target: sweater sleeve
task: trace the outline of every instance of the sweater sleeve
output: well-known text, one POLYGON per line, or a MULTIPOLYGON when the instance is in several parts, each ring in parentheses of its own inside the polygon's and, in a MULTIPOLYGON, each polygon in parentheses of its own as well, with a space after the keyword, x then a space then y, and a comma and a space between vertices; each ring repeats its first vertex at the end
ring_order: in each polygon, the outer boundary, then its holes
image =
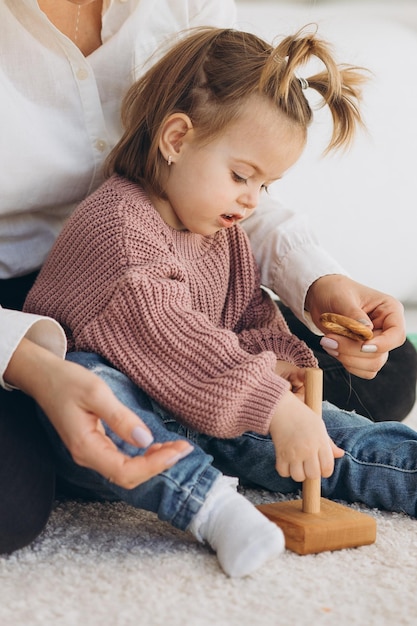
POLYGON ((268 292, 260 287, 261 282, 260 271, 252 254, 248 239, 242 228, 238 228, 233 231, 229 231, 230 246, 232 251, 231 258, 229 293, 239 294, 239 284, 251 285, 251 296, 245 305, 240 307, 241 314, 237 322, 230 321, 230 325, 239 337, 240 344, 244 350, 256 355, 262 351, 271 351, 276 355, 277 359, 287 361, 299 367, 317 367, 317 361, 313 353, 304 342, 291 333, 285 320, 278 306, 273 301, 268 292))
POLYGON ((276 305, 272 300, 268 293, 261 289, 256 289, 252 300, 239 323, 240 328, 237 332, 241 346, 247 351, 254 354, 264 351, 272 351, 279 360, 287 361, 299 367, 318 367, 317 360, 307 344, 290 332, 284 318, 276 305))
POLYGON ((304 308, 308 290, 315 280, 330 274, 341 274, 346 275, 346 271, 322 248, 313 232, 305 214, 293 213, 283 206, 273 197, 264 195, 258 209, 247 219, 242 224, 249 237, 257 262, 262 270, 262 283, 276 293, 282 301, 290 307, 297 317, 315 333, 320 333, 304 308))
POLYGON ((76 349, 95 351, 100 353, 189 427, 214 436, 225 438, 238 436, 249 429, 266 435, 274 408, 281 396, 289 387, 288 383, 274 373, 276 359, 273 353, 265 351, 255 355, 243 350, 234 332, 214 326, 205 314, 193 309, 185 275, 179 267, 165 262, 145 268, 129 269, 120 280, 111 299, 101 314, 87 324, 76 339, 76 349))

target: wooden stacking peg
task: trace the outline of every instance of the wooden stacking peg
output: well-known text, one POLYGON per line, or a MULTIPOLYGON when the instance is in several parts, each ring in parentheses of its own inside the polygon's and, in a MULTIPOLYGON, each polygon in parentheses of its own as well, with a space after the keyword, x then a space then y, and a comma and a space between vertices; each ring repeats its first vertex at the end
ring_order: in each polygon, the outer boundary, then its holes
MULTIPOLYGON (((322 414, 322 400, 323 372, 320 368, 315 369, 311 368, 306 370, 305 383, 305 403, 316 413, 321 416, 322 414)), ((302 491, 302 512, 316 514, 320 513, 321 507, 321 478, 316 479, 306 479, 303 484, 302 491)))
MULTIPOLYGON (((283 530, 287 549, 302 555, 362 546, 374 543, 376 539, 376 522, 374 518, 351 508, 326 499, 321 497, 321 479, 305 479, 302 490, 302 499, 258 505, 260 511, 283 530)), ((311 368, 306 370, 305 385, 305 402, 312 410, 321 415, 322 409, 322 373, 320 369, 311 368)))

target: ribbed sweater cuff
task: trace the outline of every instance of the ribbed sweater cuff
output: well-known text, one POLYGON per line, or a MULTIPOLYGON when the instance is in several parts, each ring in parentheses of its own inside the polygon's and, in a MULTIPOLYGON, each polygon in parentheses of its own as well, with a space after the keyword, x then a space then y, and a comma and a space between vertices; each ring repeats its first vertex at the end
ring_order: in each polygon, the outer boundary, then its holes
POLYGON ((274 410, 279 401, 282 397, 290 388, 290 383, 283 378, 271 371, 264 380, 262 387, 255 390, 248 397, 242 408, 239 421, 239 425, 243 432, 252 431, 265 435, 269 433, 271 419, 274 410))

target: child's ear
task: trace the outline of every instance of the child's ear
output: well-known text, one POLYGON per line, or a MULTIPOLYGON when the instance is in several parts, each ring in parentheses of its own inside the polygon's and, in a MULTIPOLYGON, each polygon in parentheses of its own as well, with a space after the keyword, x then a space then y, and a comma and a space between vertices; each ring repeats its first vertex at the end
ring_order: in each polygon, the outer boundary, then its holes
POLYGON ((173 113, 163 122, 159 143, 159 150, 166 161, 170 156, 170 162, 175 163, 176 158, 180 153, 182 148, 189 140, 192 134, 193 126, 191 120, 186 114, 180 113, 173 113))

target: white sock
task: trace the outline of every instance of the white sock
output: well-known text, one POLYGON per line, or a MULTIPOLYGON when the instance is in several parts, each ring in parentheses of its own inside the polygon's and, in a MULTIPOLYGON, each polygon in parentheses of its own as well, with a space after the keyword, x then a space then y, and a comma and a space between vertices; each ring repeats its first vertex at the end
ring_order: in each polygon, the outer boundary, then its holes
POLYGON ((283 532, 277 525, 270 521, 243 496, 235 491, 230 484, 230 479, 222 476, 216 480, 200 510, 194 518, 188 528, 199 541, 206 542, 211 546, 216 553, 220 564, 226 574, 232 577, 243 577, 252 573, 267 561, 278 556, 284 551, 285 543, 283 532))

